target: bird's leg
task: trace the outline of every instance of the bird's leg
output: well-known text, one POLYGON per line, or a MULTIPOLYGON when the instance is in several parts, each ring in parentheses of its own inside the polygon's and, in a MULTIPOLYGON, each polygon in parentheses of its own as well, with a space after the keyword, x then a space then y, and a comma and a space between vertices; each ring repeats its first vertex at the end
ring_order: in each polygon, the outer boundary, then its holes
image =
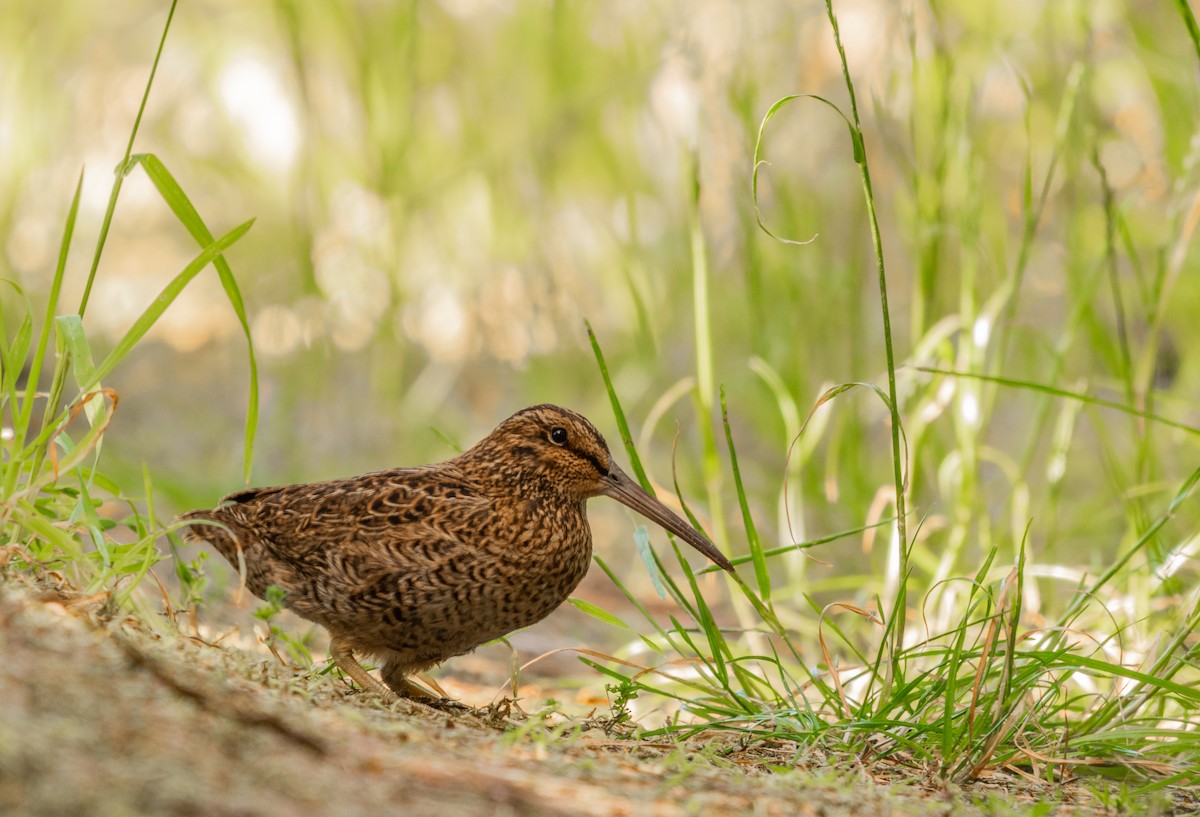
POLYGON ((424 702, 440 700, 437 696, 431 694, 407 679, 404 665, 390 659, 381 669, 381 675, 385 683, 399 696, 424 702))
POLYGON ((331 639, 330 652, 335 663, 366 691, 376 693, 387 699, 393 697, 393 693, 379 681, 369 674, 353 656, 353 652, 337 639, 331 639))

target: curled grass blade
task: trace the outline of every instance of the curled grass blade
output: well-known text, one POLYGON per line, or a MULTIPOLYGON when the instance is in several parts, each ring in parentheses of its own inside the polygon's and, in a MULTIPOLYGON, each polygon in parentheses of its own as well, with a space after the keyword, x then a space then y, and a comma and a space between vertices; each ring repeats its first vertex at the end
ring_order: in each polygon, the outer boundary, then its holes
POLYGON ((771 164, 763 158, 763 140, 766 128, 772 118, 788 105, 797 100, 807 99, 822 103, 838 114, 846 125, 851 139, 854 161, 860 164, 863 160, 863 147, 861 137, 848 117, 836 104, 824 97, 814 94, 802 93, 785 96, 773 103, 761 121, 757 133, 753 154, 753 170, 751 178, 752 197, 757 225, 767 235, 780 243, 801 246, 810 244, 816 240, 818 233, 806 240, 789 239, 778 235, 771 231, 764 222, 759 203, 758 185, 760 171, 771 164))

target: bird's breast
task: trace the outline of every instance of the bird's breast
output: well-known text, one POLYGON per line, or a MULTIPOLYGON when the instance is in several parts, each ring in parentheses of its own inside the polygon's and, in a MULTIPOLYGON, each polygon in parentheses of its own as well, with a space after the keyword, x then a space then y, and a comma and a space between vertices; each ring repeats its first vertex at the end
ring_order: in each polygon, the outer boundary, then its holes
POLYGON ((576 507, 558 506, 551 511, 546 502, 534 499, 515 506, 520 517, 503 526, 514 533, 510 541, 495 543, 499 547, 493 550, 499 569, 491 588, 496 598, 498 623, 513 629, 531 624, 545 617, 564 601, 583 579, 590 565, 592 550, 591 532, 581 503, 576 507))

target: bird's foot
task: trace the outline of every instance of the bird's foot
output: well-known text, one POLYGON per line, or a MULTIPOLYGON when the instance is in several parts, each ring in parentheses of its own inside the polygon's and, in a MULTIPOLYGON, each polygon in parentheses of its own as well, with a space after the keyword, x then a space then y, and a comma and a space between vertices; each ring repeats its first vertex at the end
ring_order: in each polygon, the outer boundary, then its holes
POLYGON ((470 713, 474 711, 472 708, 448 696, 433 694, 407 679, 389 679, 392 690, 397 697, 412 701, 440 711, 459 714, 470 713))
POLYGON ((378 694, 386 701, 395 700, 396 694, 364 669, 355 658, 350 650, 336 640, 331 643, 331 654, 335 663, 366 692, 378 694))
POLYGON ((418 702, 437 710, 453 714, 475 714, 475 710, 472 707, 454 699, 444 698, 427 698, 418 702))

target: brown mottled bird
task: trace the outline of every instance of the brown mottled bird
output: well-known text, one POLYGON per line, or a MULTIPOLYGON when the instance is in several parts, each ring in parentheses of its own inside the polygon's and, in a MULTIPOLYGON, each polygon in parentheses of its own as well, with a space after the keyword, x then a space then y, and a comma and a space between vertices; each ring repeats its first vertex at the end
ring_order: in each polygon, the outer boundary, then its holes
POLYGON ((381 658, 383 682, 398 694, 426 696, 405 677, 544 618, 564 601, 586 575, 593 546, 584 503, 593 496, 610 496, 679 536, 724 569, 733 572, 732 564, 703 536, 639 486, 615 464, 603 436, 580 414, 546 403, 518 411, 468 451, 439 464, 379 471, 348 479, 246 490, 226 496, 218 508, 184 514, 186 539, 211 542, 234 567, 244 563, 246 586, 260 598, 272 584, 286 592, 285 607, 329 629, 333 660, 366 690, 388 693, 358 662, 354 652, 381 658))

